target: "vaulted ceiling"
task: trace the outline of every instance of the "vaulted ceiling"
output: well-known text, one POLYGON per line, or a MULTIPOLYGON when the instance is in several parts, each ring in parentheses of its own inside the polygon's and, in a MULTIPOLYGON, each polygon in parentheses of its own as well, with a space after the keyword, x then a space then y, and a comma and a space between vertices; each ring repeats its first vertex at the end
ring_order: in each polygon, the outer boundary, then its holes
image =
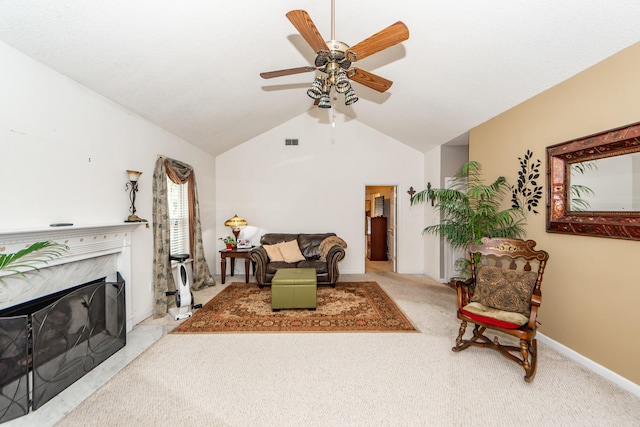
POLYGON ((633 44, 640 40, 640 2, 636 0, 487 0, 415 1, 336 0, 335 38, 352 46, 399 20, 406 24, 411 34, 409 40, 357 62, 357 66, 395 82, 385 94, 354 83, 360 101, 347 108, 339 98, 332 110, 319 110, 305 93, 315 75, 311 72, 265 80, 259 77, 260 72, 312 65, 316 55, 284 15, 293 8, 306 10, 325 39, 331 38, 331 0, 239 0, 226 2, 215 0, 0 0, 0 40, 193 144, 216 155, 302 114, 312 114, 321 122, 331 114, 343 114, 423 152, 454 139, 479 124, 633 44))

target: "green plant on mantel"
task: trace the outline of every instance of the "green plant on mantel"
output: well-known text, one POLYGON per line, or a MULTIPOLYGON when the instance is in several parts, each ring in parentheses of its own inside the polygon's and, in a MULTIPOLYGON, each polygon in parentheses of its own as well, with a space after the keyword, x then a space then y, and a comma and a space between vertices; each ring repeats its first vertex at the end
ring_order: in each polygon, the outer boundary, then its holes
MULTIPOLYGON (((511 194, 511 188, 504 177, 500 176, 493 182, 485 185, 482 175, 482 169, 479 162, 469 161, 462 166, 453 179, 450 188, 435 189, 428 188, 417 193, 411 197, 411 205, 431 201, 435 209, 440 212, 440 223, 428 226, 423 230, 423 234, 436 234, 447 240, 453 249, 462 249, 466 251, 471 243, 480 244, 483 237, 521 238, 525 233, 523 226, 525 222, 525 216, 521 207, 513 207, 503 208, 503 200, 511 194)), ((455 261, 455 266, 465 277, 469 277, 469 259, 461 258, 455 261)))
POLYGON ((14 253, 4 254, 0 254, 0 271, 6 271, 19 274, 24 277, 24 270, 39 270, 36 264, 45 263, 55 258, 60 256, 69 249, 66 245, 50 241, 35 242, 26 248, 14 253))

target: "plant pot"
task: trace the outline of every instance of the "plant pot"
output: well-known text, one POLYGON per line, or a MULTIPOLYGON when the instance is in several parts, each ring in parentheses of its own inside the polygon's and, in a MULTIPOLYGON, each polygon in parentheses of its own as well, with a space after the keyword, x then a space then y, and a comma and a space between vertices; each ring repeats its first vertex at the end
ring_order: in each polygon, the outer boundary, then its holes
POLYGON ((233 245, 230 243, 226 245, 227 250, 231 250, 233 249, 233 245))

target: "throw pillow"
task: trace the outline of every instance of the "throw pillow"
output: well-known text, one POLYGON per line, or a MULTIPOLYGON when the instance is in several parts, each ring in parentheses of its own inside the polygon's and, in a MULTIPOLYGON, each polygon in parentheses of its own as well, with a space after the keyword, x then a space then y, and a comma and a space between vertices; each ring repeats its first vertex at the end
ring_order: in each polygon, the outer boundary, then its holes
POLYGON ((283 262, 284 258, 280 250, 279 245, 281 244, 277 244, 273 245, 263 245, 263 247, 267 253, 268 256, 270 261, 275 262, 283 262))
POLYGON ((537 273, 533 271, 520 271, 503 269, 498 267, 485 265, 481 265, 477 267, 475 291, 471 301, 500 310, 520 313, 527 317, 530 315, 530 305, 531 297, 535 284, 537 273))
POLYGON ((293 263, 306 260, 302 254, 299 248, 298 244, 296 240, 286 242, 280 243, 278 246, 283 257, 285 262, 289 263, 293 263))

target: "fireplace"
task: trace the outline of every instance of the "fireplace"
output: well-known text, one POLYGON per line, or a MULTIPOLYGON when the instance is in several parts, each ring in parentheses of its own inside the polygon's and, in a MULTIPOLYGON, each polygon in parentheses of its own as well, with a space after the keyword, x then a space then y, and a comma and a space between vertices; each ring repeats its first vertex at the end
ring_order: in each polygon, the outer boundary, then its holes
POLYGON ((31 410, 36 410, 49 400, 121 348, 126 344, 126 333, 133 327, 130 294, 130 255, 131 233, 137 224, 114 224, 114 225, 56 228, 22 231, 0 231, 0 252, 14 253, 36 241, 55 241, 66 245, 70 248, 61 256, 39 266, 37 271, 27 271, 22 275, 0 271, 0 423, 26 414, 31 410))
POLYGON ((126 342, 125 298, 124 281, 118 273, 115 281, 109 281, 104 277, 69 289, 0 311, 0 422, 8 421, 37 409, 124 346, 126 342))

